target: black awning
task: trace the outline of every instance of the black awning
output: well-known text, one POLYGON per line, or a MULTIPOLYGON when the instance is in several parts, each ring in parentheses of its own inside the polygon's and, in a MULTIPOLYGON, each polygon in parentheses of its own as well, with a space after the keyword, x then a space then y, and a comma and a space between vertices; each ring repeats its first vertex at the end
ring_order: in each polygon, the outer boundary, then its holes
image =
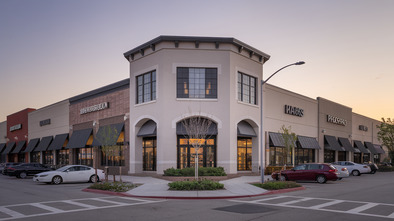
POLYGON ((92 146, 104 146, 102 145, 109 146, 116 145, 118 139, 124 127, 124 123, 120 123, 118 124, 114 124, 110 125, 100 126, 95 138, 92 144, 92 146))
POLYGON ((370 142, 364 142, 365 145, 369 151, 373 154, 378 154, 377 149, 376 151, 374 145, 370 142))
POLYGON ((245 121, 242 121, 238 123, 237 128, 237 134, 238 136, 251 137, 257 137, 257 136, 253 128, 250 124, 245 121))
POLYGON ((27 152, 31 152, 35 149, 37 145, 40 140, 40 138, 36 138, 32 139, 29 141, 27 146, 24 152, 26 153, 27 152))
POLYGON ((10 153, 14 154, 18 154, 23 148, 24 146, 25 148, 26 141, 21 141, 19 142, 18 142, 16 146, 12 152, 10 153))
POLYGON ((36 152, 41 151, 46 151, 48 147, 52 141, 53 140, 53 136, 46 136, 48 137, 43 137, 37 147, 36 147, 34 151, 36 152))
POLYGON ((336 139, 336 137, 334 136, 324 135, 324 140, 325 140, 324 144, 324 148, 329 150, 340 151, 344 151, 346 150, 342 148, 336 139))
POLYGON ((15 146, 15 142, 9 142, 6 147, 2 154, 7 154, 11 152, 11 151, 15 146))
POLYGON ((355 147, 356 147, 361 151, 359 152, 366 153, 370 153, 365 147, 362 143, 361 141, 354 140, 355 147))
POLYGON ((151 120, 150 120, 145 123, 144 123, 138 132, 137 137, 149 137, 156 136, 157 134, 157 127, 155 122, 151 120))
POLYGON ((0 143, 0 153, 5 149, 6 145, 6 143, 0 143))
MULTIPOLYGON (((177 135, 179 135, 188 136, 188 135, 184 126, 182 122, 178 122, 176 126, 176 131, 177 135)), ((214 123, 213 122, 210 126, 206 135, 209 136, 217 135, 218 133, 217 129, 217 125, 214 123)))
POLYGON ((378 153, 379 154, 385 154, 385 152, 382 147, 381 145, 374 144, 375 149, 378 153))
POLYGON ((355 152, 355 150, 352 146, 350 142, 347 138, 338 137, 338 141, 339 143, 346 151, 355 152))
POLYGON ((56 135, 53 141, 48 148, 48 150, 58 150, 62 149, 62 148, 64 145, 67 138, 68 140, 69 134, 67 133, 63 134, 60 134, 56 135))
POLYGON ((299 144, 300 144, 301 148, 308 149, 320 149, 319 143, 317 142, 316 138, 312 137, 301 136, 297 136, 299 144))
POLYGON ((92 128, 87 128, 89 129, 78 130, 74 131, 71 136, 67 145, 66 148, 70 149, 71 148, 82 148, 86 147, 86 144, 89 138, 92 134, 93 130, 92 128))
POLYGON ((269 132, 269 142, 270 146, 277 147, 282 147, 286 146, 284 144, 284 140, 282 134, 279 133, 269 132))

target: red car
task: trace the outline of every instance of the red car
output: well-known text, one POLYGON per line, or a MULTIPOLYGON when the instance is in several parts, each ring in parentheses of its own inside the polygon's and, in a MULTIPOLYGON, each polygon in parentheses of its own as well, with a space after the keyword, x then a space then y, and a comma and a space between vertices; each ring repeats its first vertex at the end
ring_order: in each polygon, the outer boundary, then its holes
POLYGON ((326 183, 327 180, 332 180, 334 181, 338 179, 337 174, 337 169, 331 165, 323 163, 308 163, 310 164, 305 164, 299 165, 290 170, 286 170, 282 171, 280 176, 279 170, 275 172, 271 175, 274 180, 303 180, 301 181, 308 180, 316 181, 319 183, 326 183))

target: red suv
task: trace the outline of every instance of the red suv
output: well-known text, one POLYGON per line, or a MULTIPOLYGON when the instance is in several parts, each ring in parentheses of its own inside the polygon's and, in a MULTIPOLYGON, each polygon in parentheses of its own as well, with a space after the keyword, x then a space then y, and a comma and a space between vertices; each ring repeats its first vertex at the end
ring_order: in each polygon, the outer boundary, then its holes
POLYGON ((285 170, 280 173, 279 170, 271 174, 272 178, 276 180, 311 180, 316 181, 319 183, 324 183, 328 180, 332 180, 334 181, 338 179, 337 174, 337 169, 331 165, 323 163, 308 163, 310 164, 305 164, 299 165, 290 170, 285 170))

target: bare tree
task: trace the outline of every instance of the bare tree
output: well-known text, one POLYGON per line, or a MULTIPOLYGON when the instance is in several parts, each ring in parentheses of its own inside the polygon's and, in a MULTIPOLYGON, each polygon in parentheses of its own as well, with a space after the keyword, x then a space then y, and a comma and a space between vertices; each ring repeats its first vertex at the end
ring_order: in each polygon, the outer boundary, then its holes
POLYGON ((201 116, 202 115, 197 116, 185 119, 181 121, 186 131, 185 130, 186 133, 185 137, 188 138, 189 142, 193 147, 195 150, 195 179, 198 180, 198 153, 201 146, 205 144, 206 139, 210 138, 208 133, 210 127, 213 122, 210 120, 201 116))
POLYGON ((295 149, 296 144, 297 136, 294 132, 291 131, 291 126, 288 127, 288 128, 284 125, 281 126, 280 133, 282 134, 283 140, 284 145, 285 149, 283 152, 283 164, 284 166, 280 172, 280 178, 283 179, 283 178, 281 175, 282 171, 285 170, 286 170, 286 164, 288 157, 289 153, 290 154, 292 163, 292 166, 294 166, 295 156, 291 153, 295 153, 294 149, 295 149))

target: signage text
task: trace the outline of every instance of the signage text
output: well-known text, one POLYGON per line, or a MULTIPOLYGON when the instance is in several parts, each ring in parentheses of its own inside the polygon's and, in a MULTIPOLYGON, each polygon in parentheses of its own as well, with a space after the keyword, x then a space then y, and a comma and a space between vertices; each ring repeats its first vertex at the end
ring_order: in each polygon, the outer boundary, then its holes
POLYGON ((104 102, 102 103, 88 107, 80 109, 80 115, 86 114, 92 112, 98 111, 109 108, 109 102, 104 102))
POLYGON ((327 122, 340 125, 345 126, 347 125, 347 120, 345 120, 345 119, 330 115, 327 115, 327 122))
POLYGON ((300 108, 294 107, 289 105, 285 105, 285 114, 294 115, 294 116, 303 117, 304 113, 304 110, 300 108))

